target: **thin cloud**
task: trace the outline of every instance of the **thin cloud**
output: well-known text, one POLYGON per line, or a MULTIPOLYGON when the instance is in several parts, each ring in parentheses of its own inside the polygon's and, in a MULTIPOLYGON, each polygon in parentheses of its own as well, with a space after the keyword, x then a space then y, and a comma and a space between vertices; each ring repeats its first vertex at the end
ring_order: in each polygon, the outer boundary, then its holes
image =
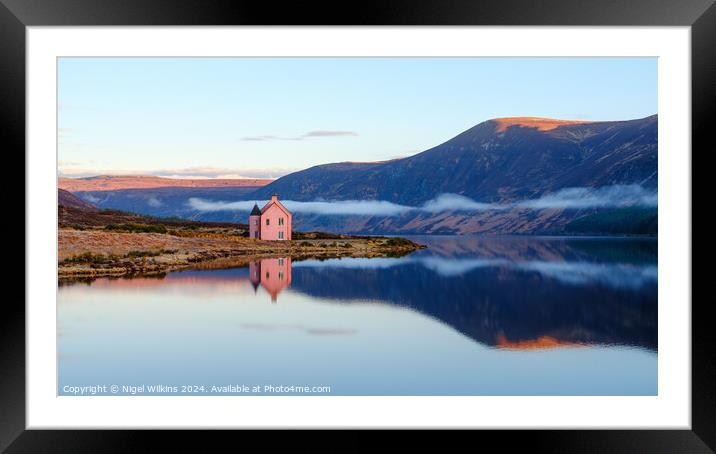
POLYGON ((311 137, 335 137, 354 136, 358 136, 357 132, 349 131, 339 131, 321 130, 316 131, 311 131, 301 136, 306 138, 311 137))
POLYGON ((206 166, 204 167, 194 167, 175 169, 164 169, 143 173, 172 178, 196 178, 229 179, 238 178, 243 179, 247 178, 268 179, 274 179, 299 170, 292 168, 249 168, 243 169, 215 167, 206 166))
POLYGON ((300 141, 305 139, 327 137, 354 137, 359 135, 355 131, 333 130, 316 130, 314 131, 310 131, 299 136, 291 137, 284 137, 273 135, 269 135, 249 136, 241 138, 242 141, 300 141))
POLYGON ((240 140, 247 141, 264 141, 279 140, 283 140, 279 137, 270 135, 264 135, 260 136, 254 136, 244 137, 240 140))
POLYGON ((86 162, 79 161, 63 160, 59 160, 58 163, 59 167, 71 167, 80 166, 86 164, 86 162))

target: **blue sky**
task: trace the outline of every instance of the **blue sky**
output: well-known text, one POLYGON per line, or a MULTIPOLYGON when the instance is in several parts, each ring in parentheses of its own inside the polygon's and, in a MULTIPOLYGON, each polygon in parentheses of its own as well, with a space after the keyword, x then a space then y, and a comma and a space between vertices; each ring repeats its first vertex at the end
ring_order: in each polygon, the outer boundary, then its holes
POLYGON ((411 155, 430 148, 483 121, 496 117, 525 116, 593 120, 622 120, 640 118, 657 113, 657 58, 60 58, 58 65, 58 143, 60 175, 83 176, 102 174, 140 174, 188 177, 275 177, 318 164, 343 161, 376 161, 411 155))

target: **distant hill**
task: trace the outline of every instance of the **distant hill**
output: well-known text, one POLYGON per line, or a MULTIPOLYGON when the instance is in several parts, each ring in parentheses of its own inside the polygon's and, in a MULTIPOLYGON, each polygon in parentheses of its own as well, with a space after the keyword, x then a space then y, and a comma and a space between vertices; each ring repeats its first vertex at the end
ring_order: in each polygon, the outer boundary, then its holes
POLYGON ((241 187, 200 187, 195 188, 179 187, 139 188, 112 190, 82 191, 75 192, 76 195, 102 208, 110 208, 153 216, 166 217, 182 217, 187 219, 247 222, 247 218, 242 214, 236 217, 224 214, 218 217, 208 216, 208 213, 198 213, 187 205, 188 198, 195 197, 211 200, 246 200, 257 188, 251 186, 241 187))
POLYGON ((84 200, 68 191, 62 189, 58 189, 58 204, 59 206, 76 208, 92 212, 100 210, 96 206, 84 200))
POLYGON ((65 190, 58 189, 58 225, 62 227, 69 227, 80 228, 104 226, 111 224, 138 224, 178 226, 189 227, 193 226, 200 227, 226 227, 247 229, 248 225, 244 223, 218 222, 208 223, 172 218, 166 218, 144 215, 112 209, 100 209, 65 190))
POLYGON ((250 187, 255 188, 263 186, 273 181, 269 179, 188 179, 168 178, 153 176, 135 176, 131 175, 121 176, 100 175, 91 177, 79 178, 69 178, 63 177, 59 178, 59 187, 72 192, 83 191, 107 191, 127 189, 141 189, 167 187, 201 188, 214 187, 250 187))

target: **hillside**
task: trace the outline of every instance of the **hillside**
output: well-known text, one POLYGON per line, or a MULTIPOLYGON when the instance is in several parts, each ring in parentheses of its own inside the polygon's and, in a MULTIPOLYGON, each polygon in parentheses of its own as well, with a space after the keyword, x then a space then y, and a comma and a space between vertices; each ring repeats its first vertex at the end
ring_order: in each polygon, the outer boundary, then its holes
POLYGON ((237 229, 241 232, 248 231, 248 225, 244 223, 218 222, 203 222, 174 218, 164 218, 144 215, 112 209, 100 209, 93 205, 86 202, 68 191, 58 189, 58 226, 63 227, 71 227, 76 229, 98 227, 102 227, 112 224, 127 224, 156 225, 187 228, 209 227, 214 228, 228 228, 237 229))
POLYGON ((656 208, 642 208, 634 207, 607 211, 585 215, 567 223, 565 227, 565 232, 584 234, 606 233, 627 235, 632 234, 645 234, 656 235, 658 232, 658 213, 656 208))
POLYGON ((78 196, 100 207, 116 209, 153 216, 168 217, 196 218, 198 220, 212 220, 246 222, 245 215, 236 218, 222 217, 211 219, 200 216, 194 217, 196 213, 187 206, 188 198, 195 197, 211 200, 242 200, 249 196, 255 191, 255 187, 247 186, 245 187, 201 187, 197 188, 171 187, 90 191, 76 191, 78 196))
POLYGON ((74 208, 85 210, 91 212, 98 211, 98 208, 92 204, 84 200, 68 191, 62 189, 58 189, 58 206, 74 208))
POLYGON ((411 157, 378 163, 338 163, 317 166, 285 176, 255 191, 254 196, 264 199, 277 192, 285 199, 309 201, 319 198, 330 200, 382 200, 409 205, 418 205, 445 193, 460 194, 481 202, 503 202, 536 197, 568 187, 596 187, 608 185, 637 183, 649 188, 657 188, 657 115, 638 120, 611 122, 577 123, 545 119, 540 123, 531 118, 496 119, 483 122, 440 145, 411 157), (542 126, 549 121, 552 127, 542 126))

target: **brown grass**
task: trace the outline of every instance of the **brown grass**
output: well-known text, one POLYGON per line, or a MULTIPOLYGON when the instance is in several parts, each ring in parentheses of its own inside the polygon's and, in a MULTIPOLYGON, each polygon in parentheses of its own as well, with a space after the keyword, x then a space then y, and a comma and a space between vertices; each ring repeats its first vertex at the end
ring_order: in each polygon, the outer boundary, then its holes
POLYGON ((58 239, 58 259, 60 276, 95 276, 104 274, 155 273, 184 268, 239 266, 253 259, 274 256, 309 257, 327 257, 356 256, 367 257, 405 254, 423 247, 409 241, 384 238, 366 238, 287 241, 264 241, 231 235, 222 235, 209 232, 197 231, 192 236, 185 230, 181 236, 155 233, 129 233, 93 229, 79 230, 60 228, 58 239), (88 253, 114 258, 84 262, 74 259, 88 253))

